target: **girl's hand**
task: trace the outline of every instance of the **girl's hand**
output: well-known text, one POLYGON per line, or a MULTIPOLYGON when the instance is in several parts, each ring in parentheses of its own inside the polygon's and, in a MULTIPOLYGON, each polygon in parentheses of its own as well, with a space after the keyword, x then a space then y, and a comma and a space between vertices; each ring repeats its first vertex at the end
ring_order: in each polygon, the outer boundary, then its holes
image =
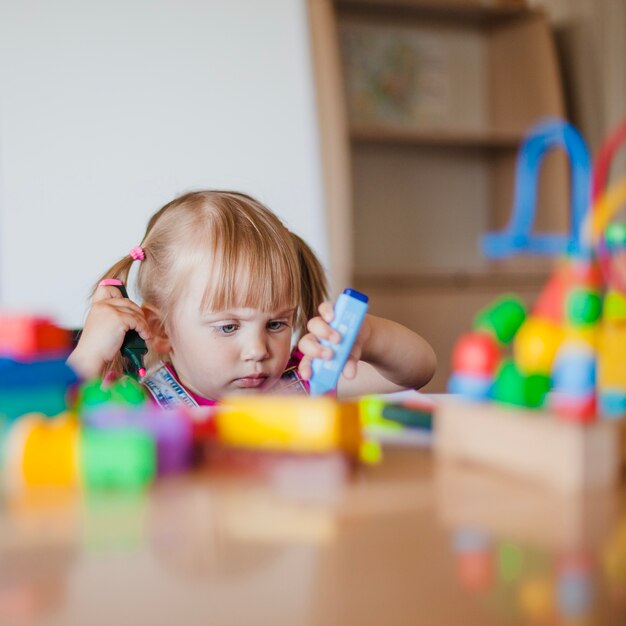
MULTIPOLYGON (((334 317, 333 305, 329 302, 323 302, 318 309, 320 315, 310 320, 307 325, 308 333, 301 338, 298 344, 298 348, 304 354, 299 366, 299 373, 304 380, 309 380, 312 374, 311 361, 316 358, 326 360, 332 359, 334 353, 331 348, 321 344, 320 340, 326 340, 333 344, 339 343, 341 339, 340 334, 329 326, 334 317)), ((370 335, 370 328, 367 315, 366 315, 343 370, 342 375, 347 379, 354 379, 357 372, 357 364, 361 357, 364 345, 370 335)))
POLYGON ((95 290, 92 307, 88 314, 77 346, 68 359, 68 364, 81 376, 85 378, 92 378, 101 375, 103 368, 115 358, 121 348, 126 332, 132 329, 136 330, 144 340, 149 340, 151 336, 142 309, 128 298, 124 298, 119 290, 115 286, 101 285, 95 290))

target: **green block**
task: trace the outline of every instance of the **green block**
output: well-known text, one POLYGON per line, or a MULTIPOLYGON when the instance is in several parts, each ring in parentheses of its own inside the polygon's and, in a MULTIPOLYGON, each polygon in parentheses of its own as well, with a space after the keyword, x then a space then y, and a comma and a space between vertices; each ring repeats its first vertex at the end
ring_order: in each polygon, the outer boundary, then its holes
POLYGON ((400 424, 407 427, 424 429, 428 430, 432 429, 433 416, 432 411, 426 411, 418 410, 398 405, 389 404, 383 407, 382 414, 383 418, 400 424))
POLYGON ((81 434, 80 453, 82 475, 84 484, 89 488, 117 488, 136 489, 145 487, 154 478, 156 470, 156 455, 155 442, 149 434, 138 430, 126 429, 117 429, 105 430, 84 428, 81 434))
POLYGON ((497 563, 497 567, 499 580, 508 585, 517 582, 521 576, 524 564, 524 556, 520 547, 516 544, 512 542, 503 542, 498 546, 496 555, 497 563))
POLYGON ((146 391, 143 388, 136 380, 128 376, 123 376, 108 386, 103 383, 101 379, 94 379, 86 382, 81 386, 78 397, 78 411, 87 410, 108 404, 131 407, 138 407, 144 405, 147 399, 146 391))
POLYGON ((546 396, 550 389, 551 384, 551 380, 550 376, 538 374, 533 374, 526 377, 525 388, 526 406, 530 408, 539 408, 545 403, 546 396))
POLYGON ((527 376, 520 371, 512 360, 506 358, 499 369, 491 391, 493 399, 502 403, 531 408, 540 407, 543 403, 551 385, 549 376, 535 374, 527 376))
POLYGON ((620 222, 609 224, 605 231, 605 239, 609 248, 626 247, 626 223, 620 222))
POLYGON ((373 429, 380 429, 390 431, 398 431, 402 429, 402 425, 395 421, 392 421, 383 417, 383 410, 387 403, 381 398, 374 396, 365 396, 359 400, 359 407, 361 422, 364 428, 373 429))
POLYGON ((110 388, 104 388, 101 379, 94 379, 85 382, 81 386, 78 395, 78 407, 79 411, 96 407, 107 403, 111 401, 111 392, 110 388))
POLYGON ((519 298, 512 296, 505 296, 495 301, 492 305, 481 311, 476 315, 474 322, 474 329, 486 331, 493 335, 502 344, 506 344, 510 343, 519 328, 526 318, 526 313, 524 305, 519 298))
POLYGON ((140 406, 145 404, 147 397, 146 392, 142 385, 136 380, 129 376, 122 376, 114 383, 111 389, 113 400, 127 406, 140 406))
POLYGON ((610 291, 605 295, 603 315, 605 320, 614 321, 626 320, 626 297, 620 293, 615 291, 610 291))
POLYGON ((602 310, 602 299, 600 294, 595 291, 583 288, 578 288, 573 290, 567 297, 566 304, 566 318, 569 323, 574 326, 585 326, 594 324, 598 322, 601 316, 602 310))

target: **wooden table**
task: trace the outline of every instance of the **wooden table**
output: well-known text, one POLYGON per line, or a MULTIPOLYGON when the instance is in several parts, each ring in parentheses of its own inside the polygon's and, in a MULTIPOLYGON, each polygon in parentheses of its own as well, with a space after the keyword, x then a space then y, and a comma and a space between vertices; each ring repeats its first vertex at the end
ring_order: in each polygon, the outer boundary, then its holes
POLYGON ((72 626, 197 624, 297 626, 318 625, 388 625, 617 624, 626 623, 626 509, 623 494, 615 493, 570 499, 475 468, 435 465, 429 451, 414 449, 389 449, 382 464, 362 469, 345 481, 341 465, 331 460, 328 465, 296 469, 288 463, 269 478, 261 479, 208 470, 158 481, 149 492, 132 494, 31 493, 5 497, 0 518, 0 623, 72 626))

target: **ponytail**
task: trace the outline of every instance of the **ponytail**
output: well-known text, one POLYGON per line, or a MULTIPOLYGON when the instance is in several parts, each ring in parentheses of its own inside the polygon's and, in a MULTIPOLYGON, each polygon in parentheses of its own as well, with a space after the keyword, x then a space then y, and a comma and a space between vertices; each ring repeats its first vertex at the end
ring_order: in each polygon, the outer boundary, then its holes
POLYGON ((296 323, 296 330, 300 336, 306 333, 306 326, 309 319, 318 315, 318 307, 328 296, 328 286, 325 271, 316 255, 304 240, 294 233, 290 233, 297 253, 300 269, 301 278, 300 293, 300 306, 296 323))
POLYGON ((103 279, 111 278, 121 280, 126 285, 129 273, 134 260, 130 254, 128 254, 111 267, 101 276, 93 287, 91 295, 92 297, 100 283, 103 279))

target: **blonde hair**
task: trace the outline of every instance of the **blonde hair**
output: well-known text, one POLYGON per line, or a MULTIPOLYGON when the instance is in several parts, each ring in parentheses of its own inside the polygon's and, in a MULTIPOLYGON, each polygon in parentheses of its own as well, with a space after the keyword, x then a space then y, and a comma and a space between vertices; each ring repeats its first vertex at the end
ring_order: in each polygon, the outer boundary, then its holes
MULTIPOLYGON (((136 288, 144 303, 152 305, 161 311, 165 323, 185 289, 191 272, 206 271, 206 287, 200 306, 206 311, 245 307, 268 311, 291 305, 296 309, 294 324, 296 336, 305 333, 307 320, 316 315, 318 306, 327 296, 327 284, 324 270, 310 247, 299 237, 289 231, 272 211, 251 197, 237 192, 212 190, 187 193, 168 203, 151 217, 141 244, 146 258, 139 264, 136 288)), ((116 278, 126 283, 134 259, 128 254, 106 271, 101 278, 116 278)), ((112 365, 113 370, 120 371, 120 362, 112 365)), ((154 355, 149 355, 146 362, 154 361, 154 355)))

